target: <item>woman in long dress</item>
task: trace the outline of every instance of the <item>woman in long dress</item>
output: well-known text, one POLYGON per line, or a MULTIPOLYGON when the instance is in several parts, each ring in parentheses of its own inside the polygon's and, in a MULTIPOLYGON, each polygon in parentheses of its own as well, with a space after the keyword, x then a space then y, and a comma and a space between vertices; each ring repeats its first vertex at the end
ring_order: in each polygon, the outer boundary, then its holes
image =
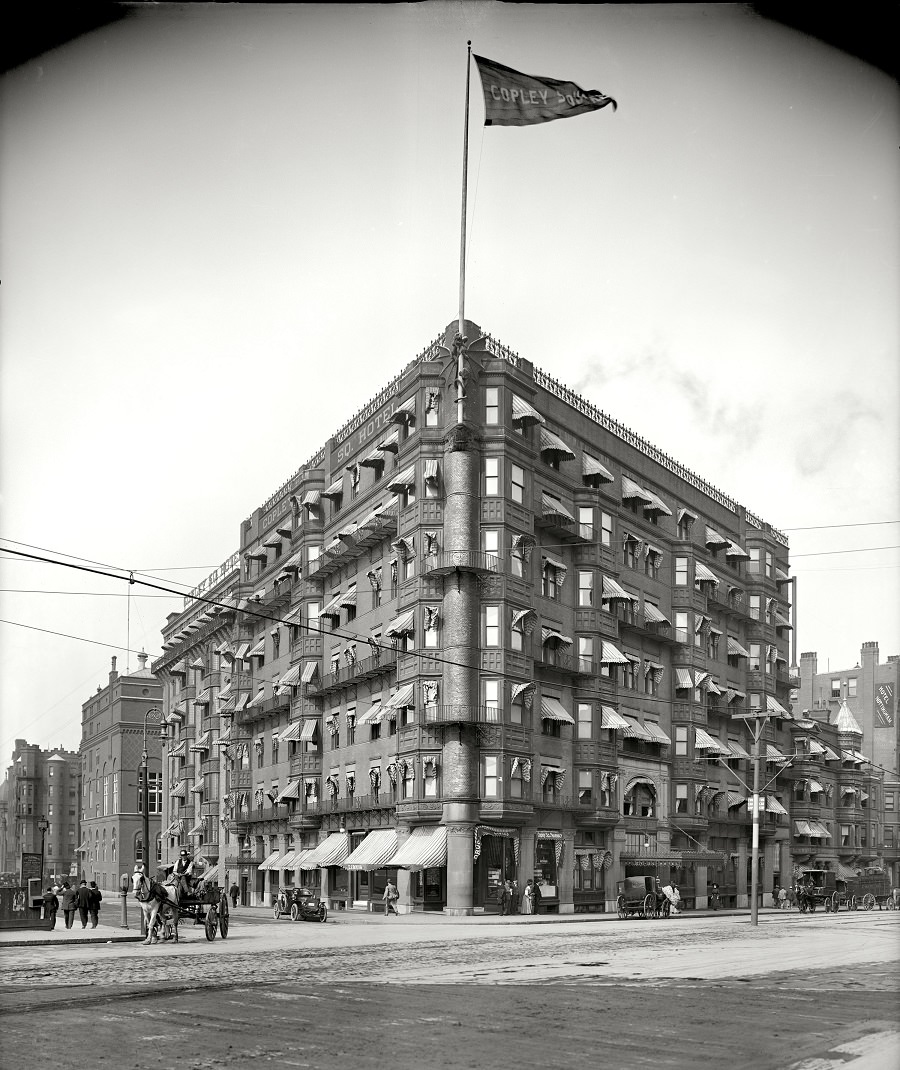
POLYGON ((528 879, 522 894, 521 901, 521 912, 527 915, 535 913, 534 912, 533 879, 528 879))

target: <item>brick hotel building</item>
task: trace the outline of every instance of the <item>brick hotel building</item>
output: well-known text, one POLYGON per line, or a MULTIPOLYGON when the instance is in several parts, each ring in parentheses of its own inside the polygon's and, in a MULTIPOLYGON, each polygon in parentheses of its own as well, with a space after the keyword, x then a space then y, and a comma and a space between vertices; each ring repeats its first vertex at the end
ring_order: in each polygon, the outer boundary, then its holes
POLYGON ((740 713, 757 708, 771 714, 763 733, 765 811, 761 821, 760 887, 791 878, 790 765, 798 730, 790 711, 790 588, 787 539, 782 533, 466 321, 466 344, 457 347, 454 322, 241 525, 239 550, 169 617, 155 672, 163 683, 169 736, 164 763, 163 855, 171 861, 184 844, 218 867, 220 881, 238 883, 245 903, 269 902, 279 888, 314 884, 336 908, 378 902, 388 875, 397 878, 404 907, 461 914, 494 909, 500 881, 540 878, 546 910, 613 910, 618 879, 655 871, 701 907, 713 882, 734 903, 748 903, 751 829, 747 801, 752 743, 740 713))

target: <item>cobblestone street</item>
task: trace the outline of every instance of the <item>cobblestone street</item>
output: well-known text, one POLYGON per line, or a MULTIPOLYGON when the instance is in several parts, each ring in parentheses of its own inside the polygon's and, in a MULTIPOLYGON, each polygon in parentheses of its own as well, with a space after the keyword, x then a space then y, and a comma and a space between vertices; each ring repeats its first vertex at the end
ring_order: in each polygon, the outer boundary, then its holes
POLYGON ((97 1065, 142 1066, 173 1065, 180 1050, 182 1067, 243 1066, 260 1059, 273 1065, 332 1067, 351 1059, 361 1066, 419 1067, 437 1043, 442 1067, 562 1061, 567 1066, 596 1065, 598 1051, 615 1052, 613 1067, 721 1064, 751 1067, 790 1067, 839 1045, 879 1037, 897 1063, 898 914, 838 915, 766 914, 755 929, 746 916, 698 916, 658 921, 568 918, 536 923, 418 916, 394 919, 347 914, 322 926, 236 915, 227 941, 207 942, 200 927, 182 926, 179 946, 124 943, 12 947, 5 949, 7 983, 2 987, 5 1045, 34 1044, 34 1009, 49 1010, 53 1027, 41 1040, 41 1055, 59 1067, 83 1066, 85 1037, 98 1046, 97 1065), (121 1060, 124 1038, 140 1035, 146 1042, 139 1061, 121 1060), (185 1038, 196 1058, 183 1060, 185 1038))

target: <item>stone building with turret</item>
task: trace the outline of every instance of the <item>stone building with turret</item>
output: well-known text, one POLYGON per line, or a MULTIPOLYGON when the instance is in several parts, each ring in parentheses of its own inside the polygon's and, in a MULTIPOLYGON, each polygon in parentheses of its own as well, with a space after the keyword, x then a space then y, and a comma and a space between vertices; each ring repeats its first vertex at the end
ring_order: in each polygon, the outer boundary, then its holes
POLYGON ((539 880, 546 911, 615 910, 617 880, 645 872, 678 881, 684 898, 701 907, 713 882, 727 902, 746 904, 750 888, 752 743, 743 714, 759 715, 761 756, 760 886, 766 890, 789 873, 792 724, 789 692, 800 683, 788 670, 792 619, 787 538, 776 528, 467 321, 461 336, 452 323, 241 525, 238 552, 166 624, 163 655, 152 667, 163 685, 169 736, 164 763, 164 857, 171 860, 184 845, 218 865, 224 883, 238 882, 245 902, 270 902, 279 889, 305 884, 319 888, 334 907, 374 907, 389 875, 398 879, 402 908, 463 914, 495 910, 501 882, 539 880))

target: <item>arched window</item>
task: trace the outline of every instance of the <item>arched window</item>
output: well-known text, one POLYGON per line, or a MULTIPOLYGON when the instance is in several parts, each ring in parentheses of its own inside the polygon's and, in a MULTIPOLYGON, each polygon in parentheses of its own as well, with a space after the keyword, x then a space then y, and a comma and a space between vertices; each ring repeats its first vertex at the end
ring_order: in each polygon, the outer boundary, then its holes
POLYGON ((108 815, 110 811, 109 805, 110 775, 104 772, 103 779, 103 795, 102 812, 104 816, 108 815))
POLYGON ((142 834, 139 832, 134 835, 134 855, 135 861, 144 861, 142 845, 142 834))
POLYGON ((112 813, 115 814, 119 813, 119 771, 115 768, 116 762, 113 763, 112 786, 112 813))
POLYGON ((107 834, 105 828, 102 833, 101 846, 101 860, 105 864, 107 860, 107 834))
MULTIPOLYGON (((110 860, 113 864, 117 862, 117 847, 116 830, 114 827, 111 832, 111 855, 110 860)), ((117 778, 118 774, 113 775, 117 778)))
POLYGON ((623 797, 623 816, 658 817, 657 809, 656 788, 652 781, 642 778, 636 778, 627 784, 623 797))

